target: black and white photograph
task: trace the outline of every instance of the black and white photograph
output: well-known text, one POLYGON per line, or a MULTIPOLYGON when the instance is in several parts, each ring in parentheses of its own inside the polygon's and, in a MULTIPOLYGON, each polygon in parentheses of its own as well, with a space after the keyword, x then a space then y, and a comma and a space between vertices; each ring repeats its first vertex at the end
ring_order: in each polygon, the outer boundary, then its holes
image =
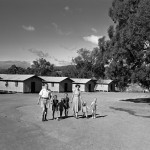
POLYGON ((0 150, 150 150, 150 0, 0 0, 0 150))

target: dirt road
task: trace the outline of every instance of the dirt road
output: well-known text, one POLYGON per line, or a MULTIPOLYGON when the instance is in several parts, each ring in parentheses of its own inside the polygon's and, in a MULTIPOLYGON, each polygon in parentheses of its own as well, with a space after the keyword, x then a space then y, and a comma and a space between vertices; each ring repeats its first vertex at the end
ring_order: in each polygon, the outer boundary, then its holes
MULTIPOLYGON (((51 111, 49 111, 48 116, 49 121, 45 122, 41 122, 41 110, 37 102, 38 94, 0 94, 0 149, 3 150, 71 150, 83 150, 81 149, 90 150, 149 150, 150 148, 150 104, 150 94, 142 93, 97 93, 83 93, 82 95, 83 99, 87 101, 89 106, 94 97, 98 97, 98 103, 97 118, 93 120, 90 116, 91 112, 89 112, 89 119, 82 118, 76 119, 72 116, 72 110, 69 111, 69 116, 67 119, 63 119, 59 121, 51 120, 52 116, 51 111)), ((59 100, 64 94, 57 93, 59 100)), ((71 97, 71 94, 68 95, 71 97)))

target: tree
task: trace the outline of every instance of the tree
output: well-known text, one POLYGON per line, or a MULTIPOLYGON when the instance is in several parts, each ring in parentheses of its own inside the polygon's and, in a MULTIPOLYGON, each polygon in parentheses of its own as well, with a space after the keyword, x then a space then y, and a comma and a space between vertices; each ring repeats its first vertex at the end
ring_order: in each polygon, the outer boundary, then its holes
POLYGON ((111 56, 114 64, 116 65, 110 65, 109 69, 110 67, 109 73, 112 70, 122 62, 123 62, 123 68, 117 73, 120 73, 114 78, 119 79, 120 79, 120 83, 121 82, 124 75, 128 75, 126 81, 131 81, 131 77, 132 75, 132 80, 137 80, 143 84, 145 84, 145 82, 141 82, 140 78, 137 78, 137 76, 135 76, 135 72, 137 72, 137 70, 142 70, 142 66, 145 64, 146 65, 150 64, 150 60, 148 59, 149 47, 144 45, 149 45, 150 41, 150 21, 149 23, 150 17, 150 1, 148 0, 114 0, 112 4, 112 6, 109 11, 109 14, 115 25, 115 30, 111 25, 110 27, 108 31, 108 32, 110 39, 110 46, 111 56), (124 73, 125 74, 120 74, 121 73, 123 69, 124 73), (145 52, 146 50, 146 54, 145 56, 145 52))
POLYGON ((24 74, 25 73, 25 69, 20 67, 15 66, 17 65, 13 65, 5 71, 7 72, 5 73, 10 74, 24 74))
POLYGON ((103 54, 101 52, 100 48, 96 47, 96 49, 95 47, 91 53, 92 62, 93 74, 96 78, 104 78, 105 74, 104 75, 105 70, 103 58, 103 54))
POLYGON ((34 74, 43 76, 46 75, 44 76, 50 75, 51 75, 51 74, 54 70, 54 65, 47 61, 45 60, 47 59, 41 58, 38 59, 32 62, 34 63, 31 65, 31 69, 33 69, 34 74))
POLYGON ((72 61, 75 67, 75 70, 78 72, 74 73, 78 76, 76 77, 83 78, 88 78, 92 77, 93 72, 92 69, 92 64, 91 51, 86 49, 81 48, 80 50, 79 48, 78 52, 77 50, 78 56, 73 59, 72 61))

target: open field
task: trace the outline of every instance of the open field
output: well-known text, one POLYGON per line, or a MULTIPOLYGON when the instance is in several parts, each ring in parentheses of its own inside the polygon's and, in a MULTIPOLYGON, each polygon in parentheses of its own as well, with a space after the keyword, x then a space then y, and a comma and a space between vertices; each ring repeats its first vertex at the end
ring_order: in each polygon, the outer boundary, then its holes
MULTIPOLYGON (((52 116, 51 110, 49 111, 48 116, 49 121, 45 122, 41 122, 41 109, 39 105, 37 105, 38 94, 0 94, 0 150, 68 150, 150 150, 150 93, 108 93, 97 92, 93 93, 82 93, 83 99, 86 100, 89 106, 95 96, 98 98, 98 103, 97 118, 95 119, 90 118, 90 111, 89 114, 89 119, 82 118, 76 119, 72 117, 73 111, 70 109, 68 118, 59 121, 51 120, 52 116)), ((63 97, 63 93, 57 93, 59 99, 63 97)), ((69 93, 69 97, 71 98, 71 93, 69 93)))

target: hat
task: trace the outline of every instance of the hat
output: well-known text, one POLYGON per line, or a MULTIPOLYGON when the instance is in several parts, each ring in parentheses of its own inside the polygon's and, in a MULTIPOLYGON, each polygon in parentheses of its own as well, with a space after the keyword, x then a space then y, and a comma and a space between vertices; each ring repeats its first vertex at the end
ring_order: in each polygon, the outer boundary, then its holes
POLYGON ((80 87, 80 85, 78 84, 76 84, 75 87, 80 87))

